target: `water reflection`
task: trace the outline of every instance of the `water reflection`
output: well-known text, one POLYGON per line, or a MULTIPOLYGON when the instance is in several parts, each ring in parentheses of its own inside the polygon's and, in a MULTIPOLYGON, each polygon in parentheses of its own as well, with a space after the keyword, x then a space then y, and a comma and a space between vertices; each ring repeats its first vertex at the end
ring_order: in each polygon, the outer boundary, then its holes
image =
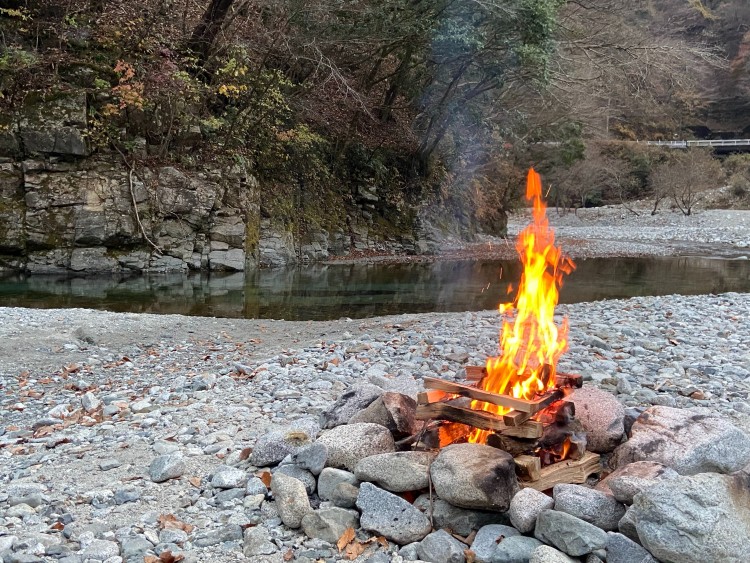
MULTIPOLYGON (((493 309, 507 295, 509 282, 515 283, 520 275, 520 265, 516 262, 482 261, 454 261, 425 264, 314 265, 302 268, 264 270, 226 275, 179 274, 122 278, 118 277, 73 278, 10 275, 0 280, 0 305, 34 307, 85 307, 119 311, 234 317, 304 320, 334 319, 346 316, 355 318, 402 313, 493 309)), ((687 257, 673 258, 615 258, 578 260, 576 271, 567 278, 561 293, 561 301, 567 303, 645 295, 713 293, 731 291, 750 292, 750 261, 687 257)))

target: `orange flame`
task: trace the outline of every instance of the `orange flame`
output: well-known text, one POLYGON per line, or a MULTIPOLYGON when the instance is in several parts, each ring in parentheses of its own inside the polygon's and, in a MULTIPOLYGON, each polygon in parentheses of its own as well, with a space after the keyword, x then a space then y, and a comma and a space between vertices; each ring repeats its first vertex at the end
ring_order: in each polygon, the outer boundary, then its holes
MULTIPOLYGON (((518 398, 530 399, 555 387, 555 368, 558 359, 567 348, 568 323, 566 317, 558 328, 554 321, 554 312, 563 275, 571 272, 575 266, 555 245, 554 231, 550 228, 546 213, 546 206, 542 200, 540 175, 530 168, 527 179, 526 199, 533 203, 533 222, 519 234, 516 247, 523 265, 523 271, 516 296, 513 302, 500 304, 499 311, 504 316, 500 339, 500 356, 488 358, 486 366, 487 373, 478 386, 485 390, 518 398)), ((483 402, 473 400, 472 407, 501 415, 507 413, 507 409, 483 402)), ((487 432, 476 429, 468 440, 472 442, 486 442, 487 432)))

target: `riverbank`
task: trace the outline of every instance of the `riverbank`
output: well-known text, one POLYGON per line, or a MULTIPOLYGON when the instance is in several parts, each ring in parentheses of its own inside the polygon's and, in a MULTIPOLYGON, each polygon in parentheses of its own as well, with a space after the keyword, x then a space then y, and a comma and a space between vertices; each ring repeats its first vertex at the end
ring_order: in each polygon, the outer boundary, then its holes
MULTIPOLYGON (((355 321, 295 322, 123 314, 78 309, 52 310, 0 308, 0 383, 2 387, 0 449, 0 542, 11 536, 17 552, 42 551, 74 553, 96 545, 122 555, 138 546, 153 548, 168 536, 189 561, 242 561, 242 528, 260 524, 268 529, 275 551, 262 561, 281 562, 289 549, 298 561, 337 560, 337 548, 282 526, 271 500, 249 508, 241 500, 221 502, 201 495, 202 485, 221 463, 248 465, 241 454, 272 427, 319 414, 352 385, 365 382, 411 394, 420 389, 422 376, 461 378, 465 365, 478 365, 496 351, 499 320, 496 311, 390 316, 355 321), (179 450, 186 461, 183 478, 156 484, 149 477, 150 464, 158 454, 179 450), (181 534, 163 534, 158 517, 169 514, 188 525, 181 534), (33 506, 23 510, 11 506, 13 490, 35 494, 33 506), (65 535, 49 529, 61 518, 65 523, 65 535)), ((750 340, 750 293, 721 295, 649 297, 559 306, 559 314, 570 316, 570 347, 559 366, 562 371, 581 373, 590 384, 612 392, 626 406, 668 405, 682 407, 705 406, 729 417, 739 426, 750 432, 750 355, 743 344, 750 340)))
MULTIPOLYGON (((574 259, 605 257, 700 256, 732 258, 750 258, 750 210, 696 209, 689 217, 676 210, 660 209, 656 215, 651 215, 652 202, 642 201, 628 204, 573 210, 550 208, 547 213, 550 224, 555 229, 557 244, 574 259)), ((467 259, 475 260, 512 259, 516 258, 515 237, 530 222, 530 210, 523 209, 510 213, 507 239, 481 236, 476 242, 469 243, 452 239, 443 240, 439 253, 427 256, 411 256, 370 253, 364 253, 336 258, 334 262, 412 262, 467 259)))

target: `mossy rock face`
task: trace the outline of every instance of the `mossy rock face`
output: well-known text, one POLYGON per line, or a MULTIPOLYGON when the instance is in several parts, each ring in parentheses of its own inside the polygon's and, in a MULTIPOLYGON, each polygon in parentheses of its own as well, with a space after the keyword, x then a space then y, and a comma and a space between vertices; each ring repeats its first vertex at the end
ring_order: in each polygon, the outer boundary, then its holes
POLYGON ((25 204, 23 196, 23 179, 20 171, 11 165, 0 165, 0 253, 19 254, 25 249, 26 237, 24 225, 25 213, 25 204))
POLYGON ((24 151, 28 154, 55 154, 75 156, 86 156, 88 152, 84 134, 87 126, 87 108, 85 91, 65 92, 32 92, 27 95, 20 118, 19 129, 24 151))

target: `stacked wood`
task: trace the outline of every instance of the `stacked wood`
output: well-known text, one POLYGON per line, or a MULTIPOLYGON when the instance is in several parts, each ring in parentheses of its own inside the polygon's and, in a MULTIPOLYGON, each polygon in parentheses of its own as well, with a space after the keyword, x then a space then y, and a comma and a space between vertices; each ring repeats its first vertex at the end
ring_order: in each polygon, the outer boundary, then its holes
MULTIPOLYGON (((440 420, 449 421, 442 430, 435 430, 434 436, 422 442, 438 442, 434 446, 447 444, 465 437, 475 428, 490 432, 486 443, 514 455, 516 470, 522 485, 544 490, 560 483, 583 483, 592 474, 600 471, 599 455, 585 451, 585 435, 578 432, 581 428, 574 419, 575 410, 573 403, 565 402, 554 410, 546 410, 551 404, 564 398, 565 394, 560 388, 565 387, 581 388, 582 382, 581 375, 557 374, 555 389, 532 401, 490 392, 478 387, 432 378, 424 378, 426 391, 418 395, 416 418, 423 420, 440 420), (568 458, 563 461, 542 467, 542 462, 549 463, 556 458, 556 452, 567 440, 568 458), (505 415, 498 415, 491 411, 490 404, 509 410, 505 415), (541 420, 530 420, 542 410, 541 420)), ((466 368, 468 380, 478 382, 487 375, 485 368, 470 366, 466 368)))

